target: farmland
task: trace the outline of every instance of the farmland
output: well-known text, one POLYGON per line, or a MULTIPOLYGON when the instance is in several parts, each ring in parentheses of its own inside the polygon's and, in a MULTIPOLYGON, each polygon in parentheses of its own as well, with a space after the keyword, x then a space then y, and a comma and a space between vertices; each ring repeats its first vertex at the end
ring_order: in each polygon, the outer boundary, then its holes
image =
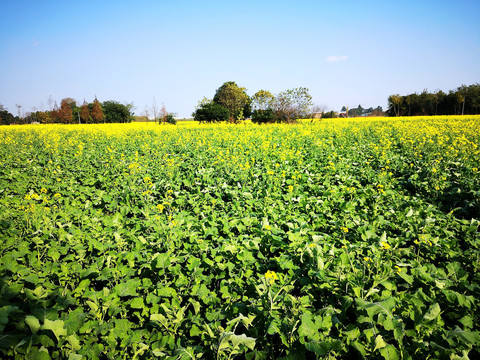
POLYGON ((0 129, 0 358, 133 359, 169 358, 174 359, 296 359, 305 358, 454 359, 480 357, 480 116, 418 118, 336 119, 290 125, 210 124, 159 125, 151 123, 122 124, 11 126, 0 129))

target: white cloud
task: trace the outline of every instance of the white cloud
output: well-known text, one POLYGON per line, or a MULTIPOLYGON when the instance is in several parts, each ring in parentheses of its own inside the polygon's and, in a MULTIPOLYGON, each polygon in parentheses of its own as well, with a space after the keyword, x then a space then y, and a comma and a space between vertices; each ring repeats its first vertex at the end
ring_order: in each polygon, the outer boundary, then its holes
POLYGON ((344 55, 343 56, 333 55, 335 56, 330 56, 325 59, 326 62, 332 62, 345 61, 349 58, 348 57, 344 55))

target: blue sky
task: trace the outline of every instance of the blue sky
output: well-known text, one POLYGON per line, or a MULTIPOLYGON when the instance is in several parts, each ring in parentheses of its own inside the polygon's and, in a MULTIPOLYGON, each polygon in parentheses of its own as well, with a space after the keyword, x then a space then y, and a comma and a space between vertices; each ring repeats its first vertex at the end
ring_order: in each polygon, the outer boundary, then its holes
POLYGON ((205 97, 212 98, 217 88, 227 81, 234 81, 251 95, 262 88, 275 93, 300 86, 309 88, 315 103, 337 111, 343 106, 386 107, 388 95, 440 89, 445 91, 480 82, 480 1, 429 1, 331 1, 283 0, 203 1, 174 0, 158 1, 53 1, 14 1, 0 0, 2 15, 0 26, 0 102, 12 113, 17 114, 16 104, 22 104, 22 110, 47 109, 49 95, 60 104, 61 98, 72 97, 79 103, 95 99, 134 103, 137 116, 155 100, 159 108, 163 102, 168 112, 177 112, 180 117, 190 117, 198 101, 205 97))

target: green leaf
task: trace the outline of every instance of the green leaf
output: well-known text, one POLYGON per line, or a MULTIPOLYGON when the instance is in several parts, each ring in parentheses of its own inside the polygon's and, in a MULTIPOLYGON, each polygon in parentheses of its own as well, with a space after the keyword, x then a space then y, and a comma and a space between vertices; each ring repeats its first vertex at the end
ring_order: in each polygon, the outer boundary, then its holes
POLYGON ((313 352, 318 355, 323 356, 324 356, 333 350, 338 350, 336 351, 342 350, 342 346, 341 341, 337 340, 333 341, 324 341, 318 342, 314 341, 305 343, 305 348, 309 351, 313 352))
POLYGON ((198 336, 202 334, 202 331, 197 325, 193 324, 190 329, 190 336, 198 336))
POLYGON ((170 260, 171 254, 167 253, 157 253, 153 256, 152 261, 152 262, 156 268, 161 268, 168 267, 170 264, 170 260))
POLYGON ((41 347, 40 349, 35 348, 37 347, 32 347, 28 355, 28 359, 37 360, 50 360, 51 358, 49 354, 47 349, 45 347, 41 347))
POLYGON ((429 321, 433 320, 439 315, 441 311, 440 307, 438 303, 436 303, 430 307, 425 314, 424 313, 423 319, 429 321))
POLYGON ((34 273, 33 273, 29 275, 25 278, 25 281, 35 285, 39 283, 40 280, 38 275, 34 273))
POLYGON ((123 297, 136 296, 138 295, 137 290, 141 284, 141 281, 138 279, 131 279, 124 283, 121 283, 115 286, 115 290, 118 295, 118 296, 123 297))
POLYGON ((312 321, 313 317, 313 315, 308 313, 304 313, 301 318, 301 324, 298 331, 299 335, 299 336, 303 336, 307 337, 307 339, 311 340, 315 340, 319 338, 319 336, 318 331, 320 326, 319 326, 312 321))
POLYGON ((59 339, 60 341, 60 336, 65 336, 67 335, 67 331, 64 326, 65 325, 63 320, 57 320, 53 321, 46 319, 45 318, 44 323, 41 327, 42 330, 51 330, 54 334, 58 341, 59 339))
POLYGON ((21 333, 15 333, 11 334, 0 334, 0 348, 7 348, 15 346, 24 338, 25 334, 21 333))
POLYGON ((255 346, 256 339, 251 337, 247 337, 246 334, 237 335, 233 334, 232 333, 231 340, 235 348, 236 347, 241 344, 241 345, 245 345, 247 347, 251 350, 253 350, 255 346))
POLYGON ((457 326, 453 329, 453 330, 448 333, 447 337, 449 338, 453 338, 453 337, 457 338, 467 345, 477 345, 477 347, 480 343, 480 336, 478 332, 474 331, 467 331, 463 330, 457 326))
POLYGON ((463 317, 458 321, 467 328, 473 328, 473 320, 472 316, 468 316, 468 315, 463 317))
POLYGON ((25 321, 28 326, 29 326, 32 332, 32 333, 36 334, 41 327, 39 320, 34 316, 32 315, 30 315, 25 318, 25 321))
POLYGON ((10 314, 18 311, 18 307, 9 305, 8 305, 0 308, 0 331, 3 331, 4 327, 8 324, 9 320, 9 316, 10 314))
POLYGON ((95 303, 91 301, 87 300, 86 303, 90 308, 93 312, 97 312, 98 308, 98 305, 95 303))
POLYGON ((85 356, 73 353, 70 353, 68 359, 69 360, 82 360, 84 357, 85 356))
POLYGON ((143 298, 137 297, 132 300, 130 306, 135 309, 143 309, 145 306, 143 298))
POLYGON ((153 321, 159 322, 164 325, 167 326, 168 322, 167 318, 164 315, 160 314, 156 313, 158 314, 151 314, 150 316, 150 320, 153 321))
POLYGON ((234 350, 240 346, 238 345, 243 345, 252 350, 254 350, 256 338, 248 337, 244 334, 238 335, 230 332, 226 332, 222 334, 220 342, 218 346, 218 350, 222 350, 230 347, 229 343, 231 342, 234 350))
POLYGON ((369 317, 371 318, 378 313, 382 313, 386 314, 391 318, 394 316, 390 313, 395 306, 396 302, 395 298, 391 297, 379 302, 371 303, 366 302, 361 299, 356 299, 357 304, 359 305, 359 309, 365 309, 367 312, 369 317))
POLYGON ((278 319, 273 319, 270 323, 267 328, 267 332, 269 335, 280 334, 281 332, 280 327, 280 323, 278 319))
POLYGON ((383 339, 384 338, 380 335, 376 335, 378 336, 375 339, 375 346, 374 351, 378 349, 381 349, 387 346, 387 345, 383 339))
POLYGON ((66 339, 70 344, 72 348, 72 349, 77 350, 81 349, 81 346, 79 341, 76 335, 70 335, 66 337, 66 339))
POLYGON ((400 358, 395 348, 391 345, 386 345, 386 346, 382 348, 379 350, 381 355, 382 355, 385 360, 399 360, 400 358))

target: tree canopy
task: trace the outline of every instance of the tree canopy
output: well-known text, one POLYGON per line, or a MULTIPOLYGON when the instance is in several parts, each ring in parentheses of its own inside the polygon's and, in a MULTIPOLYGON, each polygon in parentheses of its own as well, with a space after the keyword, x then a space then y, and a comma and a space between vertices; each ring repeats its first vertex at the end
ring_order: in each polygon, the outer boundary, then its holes
POLYGON ((221 105, 215 102, 207 102, 199 106, 193 114, 195 120, 201 122, 212 122, 227 121, 230 117, 230 113, 228 109, 221 105))
POLYGON ((244 109, 249 101, 249 97, 246 93, 246 89, 238 86, 235 82, 230 81, 225 83, 219 88, 218 88, 214 97, 213 102, 221 105, 229 111, 230 115, 229 122, 233 122, 244 118, 244 109))
POLYGON ((130 111, 128 106, 112 100, 102 102, 102 106, 105 120, 106 123, 123 123, 130 122, 132 115, 130 111))
POLYGON ((480 109, 480 84, 468 85, 470 86, 463 85, 454 90, 450 90, 447 94, 439 89, 434 92, 429 92, 425 89, 420 94, 414 93, 402 96, 398 94, 388 96, 388 116, 395 116, 434 115, 450 115, 473 114, 478 114, 480 109))

